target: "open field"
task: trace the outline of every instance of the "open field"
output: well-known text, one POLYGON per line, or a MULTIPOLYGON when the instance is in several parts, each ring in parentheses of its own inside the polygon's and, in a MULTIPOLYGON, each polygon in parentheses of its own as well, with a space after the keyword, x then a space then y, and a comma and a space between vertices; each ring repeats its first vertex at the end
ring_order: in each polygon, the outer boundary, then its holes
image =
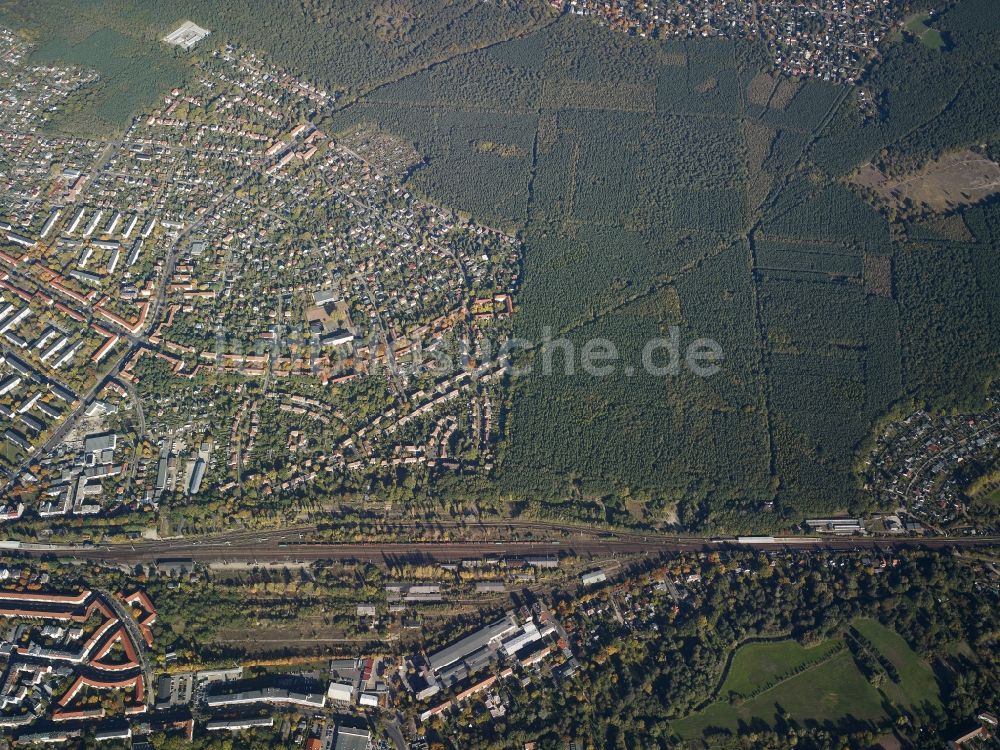
POLYGON ((789 722, 805 726, 828 723, 832 725, 877 726, 890 719, 885 707, 885 699, 902 708, 916 710, 930 705, 941 707, 939 689, 934 674, 897 633, 870 619, 857 619, 852 624, 898 671, 899 683, 885 680, 880 690, 874 687, 865 679, 840 636, 808 649, 791 640, 742 646, 735 656, 720 692, 720 699, 703 710, 673 723, 674 731, 685 740, 698 740, 722 732, 734 732, 742 727, 775 726, 786 713, 789 722))
POLYGON ((806 670, 741 705, 735 706, 725 702, 714 703, 703 711, 674 723, 674 731, 682 738, 688 740, 706 739, 721 732, 735 732, 742 726, 773 726, 782 713, 788 713, 792 722, 802 725, 829 724, 878 724, 886 720, 887 716, 881 706, 882 696, 860 674, 849 652, 841 651, 827 661, 806 670))
POLYGON ((962 206, 975 204, 1000 192, 1000 165, 988 158, 966 148, 943 156, 930 162, 917 172, 897 178, 888 177, 871 164, 865 165, 852 179, 856 184, 872 189, 887 203, 901 206, 907 202, 924 206, 936 212, 950 211, 962 206))
POLYGON ((925 13, 917 13, 905 22, 906 31, 919 38, 924 45, 930 49, 936 50, 942 48, 945 43, 940 31, 932 27, 928 23, 930 20, 930 15, 925 13))
POLYGON ((740 648, 733 660, 722 691, 724 695, 731 693, 746 696, 755 690, 759 685, 771 682, 794 671, 802 666, 827 659, 838 649, 838 641, 829 641, 807 648, 791 639, 770 643, 755 643, 740 648))
POLYGON ((889 682, 884 683, 882 688, 886 695, 899 705, 914 708, 928 703, 938 707, 941 707, 939 687, 932 671, 897 633, 870 619, 857 619, 851 625, 868 639, 881 654, 891 661, 899 673, 900 681, 899 685, 889 682))

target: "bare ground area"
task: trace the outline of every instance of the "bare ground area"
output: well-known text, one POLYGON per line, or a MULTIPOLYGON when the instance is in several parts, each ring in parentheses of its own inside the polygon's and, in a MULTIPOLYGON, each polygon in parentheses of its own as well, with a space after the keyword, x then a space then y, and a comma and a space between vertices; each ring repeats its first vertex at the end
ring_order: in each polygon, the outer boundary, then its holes
POLYGON ((944 212, 965 205, 975 204, 1000 191, 1000 165, 993 161, 968 149, 963 149, 929 162, 920 170, 898 178, 889 178, 872 164, 865 165, 851 178, 854 183, 873 190, 889 203, 901 206, 908 200, 915 205, 922 205, 936 212, 944 212))

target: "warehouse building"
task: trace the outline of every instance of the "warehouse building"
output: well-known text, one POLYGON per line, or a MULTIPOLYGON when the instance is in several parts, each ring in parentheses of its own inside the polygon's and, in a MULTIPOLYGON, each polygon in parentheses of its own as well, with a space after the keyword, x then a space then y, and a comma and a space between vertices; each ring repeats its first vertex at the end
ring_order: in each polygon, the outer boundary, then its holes
POLYGON ((439 672, 459 661, 465 660, 483 649, 498 643, 504 638, 512 634, 518 630, 518 625, 513 612, 508 612, 503 618, 463 638, 451 645, 429 656, 428 660, 433 671, 439 672))
POLYGON ((256 703, 285 704, 297 705, 312 708, 324 708, 327 697, 323 694, 301 693, 279 688, 264 688, 259 690, 228 694, 213 695, 207 696, 205 700, 207 705, 212 708, 256 703))

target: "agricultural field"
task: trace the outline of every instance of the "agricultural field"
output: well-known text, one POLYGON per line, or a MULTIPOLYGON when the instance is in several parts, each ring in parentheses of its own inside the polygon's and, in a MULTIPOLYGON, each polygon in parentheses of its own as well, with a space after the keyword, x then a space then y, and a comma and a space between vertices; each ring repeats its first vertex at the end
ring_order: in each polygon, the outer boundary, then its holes
POLYGON ((888 725, 894 717, 888 712, 887 705, 902 711, 940 708, 939 688, 933 673, 897 633, 870 619, 855 619, 848 633, 807 648, 791 640, 744 645, 736 652, 719 693, 720 700, 673 724, 674 732, 684 740, 704 740, 711 746, 712 736, 758 727, 829 725, 844 729, 868 727, 874 729, 888 725), (855 632, 866 638, 876 660, 885 660, 897 679, 867 680, 863 669, 846 643, 855 632))

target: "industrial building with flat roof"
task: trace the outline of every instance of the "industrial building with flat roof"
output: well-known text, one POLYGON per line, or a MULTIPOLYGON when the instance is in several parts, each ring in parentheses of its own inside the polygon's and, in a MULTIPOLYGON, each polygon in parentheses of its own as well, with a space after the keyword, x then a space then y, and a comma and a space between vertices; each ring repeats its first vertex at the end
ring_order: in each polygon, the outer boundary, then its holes
POLYGON ((336 682, 331 682, 328 688, 327 696, 330 700, 348 703, 352 703, 354 690, 352 685, 336 682))
POLYGON ((87 435, 84 440, 84 453, 99 453, 106 449, 115 450, 118 436, 114 433, 87 435))
POLYGON ((206 696, 205 701, 209 707, 218 707, 256 703, 291 704, 317 708, 325 707, 326 694, 299 693, 279 688, 263 688, 258 690, 237 693, 206 696))
POLYGON ((827 519, 807 519, 805 523, 813 530, 821 533, 844 534, 864 533, 865 529, 862 520, 851 518, 829 518, 827 519))
POLYGON ((371 733, 366 729, 360 729, 342 726, 338 728, 335 746, 335 750, 367 750, 371 740, 371 733))
POLYGON ((433 671, 438 672, 457 662, 473 655, 481 650, 515 632, 519 628, 513 612, 508 612, 503 618, 478 630, 471 634, 429 656, 428 660, 433 671))
POLYGON ((524 626, 521 632, 503 641, 501 648, 507 656, 513 656, 525 646, 538 640, 542 637, 537 627, 533 621, 529 621, 524 626))
POLYGON ((194 465, 188 489, 189 494, 197 494, 199 490, 204 477, 207 466, 205 460, 201 458, 198 458, 194 465))
POLYGON ((590 586, 607 581, 607 574, 601 569, 584 573, 581 577, 581 581, 584 586, 590 586))

